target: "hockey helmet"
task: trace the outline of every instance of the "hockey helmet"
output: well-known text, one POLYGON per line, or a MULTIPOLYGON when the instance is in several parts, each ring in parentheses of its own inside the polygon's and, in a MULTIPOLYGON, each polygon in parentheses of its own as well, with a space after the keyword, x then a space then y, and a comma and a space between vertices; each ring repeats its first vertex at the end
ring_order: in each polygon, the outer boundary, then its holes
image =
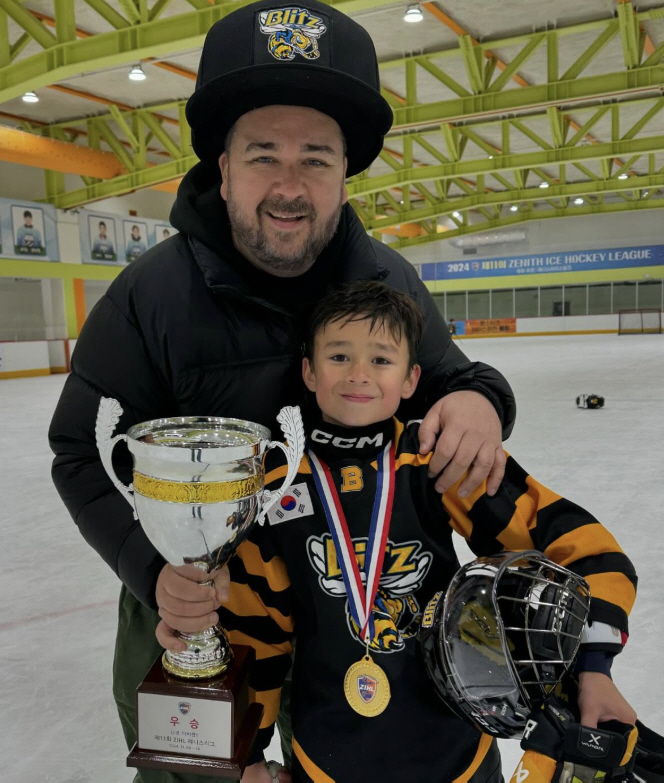
POLYGON ((420 631, 420 642, 427 670, 441 698, 457 715, 480 730, 502 738, 521 737, 531 710, 553 690, 573 664, 590 607, 590 590, 585 580, 535 551, 503 552, 497 556, 480 558, 462 567, 454 576, 447 591, 437 593, 430 601, 423 615, 420 631))
POLYGON ((592 393, 590 394, 582 394, 576 397, 576 405, 581 408, 596 409, 604 407, 605 400, 603 396, 592 393))

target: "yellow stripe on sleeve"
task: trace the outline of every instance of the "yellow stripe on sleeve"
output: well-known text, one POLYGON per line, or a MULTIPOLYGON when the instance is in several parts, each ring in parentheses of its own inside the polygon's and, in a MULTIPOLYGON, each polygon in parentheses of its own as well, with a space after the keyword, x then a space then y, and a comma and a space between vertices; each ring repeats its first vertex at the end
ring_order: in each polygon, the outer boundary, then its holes
POLYGON ((532 539, 531 530, 536 527, 538 511, 560 500, 561 496, 535 481, 529 475, 526 479, 527 490, 517 498, 515 512, 507 527, 497 536, 497 540, 503 545, 505 549, 517 551, 536 548, 532 539))
POLYGON ((526 780, 530 783, 548 783, 555 779, 556 761, 551 758, 532 750, 527 750, 523 755, 514 773, 510 780, 510 783, 521 783, 526 780))
POLYGON ((633 584, 625 575, 619 572, 606 572, 604 573, 592 574, 585 577, 590 587, 592 597, 601 599, 618 606, 627 614, 631 613, 636 597, 636 592, 633 584))
POLYGON ((249 690, 250 700, 263 705, 264 710, 260 726, 260 728, 268 728, 273 725, 276 721, 280 705, 280 700, 281 688, 263 691, 256 691, 251 688, 249 690))
POLYGON ((292 643, 289 641, 278 644, 269 644, 262 641, 237 630, 227 630, 227 635, 231 644, 245 645, 251 647, 255 650, 257 660, 263 660, 282 655, 291 655, 292 651, 292 643))
POLYGON ((294 627, 292 617, 283 615, 278 609, 273 607, 267 608, 259 596, 248 585, 231 582, 229 601, 222 606, 237 616, 246 617, 256 616, 269 617, 285 632, 293 632, 294 627))
POLYGON ((395 417, 393 417, 393 421, 395 426, 394 440, 395 448, 398 452, 398 450, 400 439, 405 429, 405 427, 403 423, 395 417))
POLYGON ((397 457, 395 461, 395 470, 398 470, 401 466, 406 465, 420 466, 429 464, 433 455, 432 451, 426 454, 415 454, 404 452, 397 457))
POLYGON ((449 524, 454 530, 466 539, 469 539, 473 530, 473 524, 467 514, 473 506, 486 492, 486 483, 484 482, 477 487, 465 498, 460 498, 458 495, 459 487, 465 476, 444 493, 441 498, 443 506, 449 515, 450 519, 449 524))
POLYGON ((585 557, 596 556, 607 553, 622 553, 622 550, 611 533, 599 523, 589 523, 563 534, 549 545, 544 552, 546 556, 563 567, 585 557))
POLYGON ((244 564, 246 571, 252 575, 264 577, 267 581, 271 590, 277 592, 281 592, 290 586, 290 581, 285 563, 280 557, 274 557, 268 561, 264 561, 261 555, 259 547, 251 541, 247 540, 241 544, 238 550, 238 554, 241 558, 244 564))
MULTIPOLYGON (((265 477, 265 484, 269 485, 273 482, 286 477, 288 470, 288 465, 283 465, 268 472, 265 477)), ((303 455, 298 469, 298 473, 307 474, 311 475, 311 470, 307 456, 303 455)))

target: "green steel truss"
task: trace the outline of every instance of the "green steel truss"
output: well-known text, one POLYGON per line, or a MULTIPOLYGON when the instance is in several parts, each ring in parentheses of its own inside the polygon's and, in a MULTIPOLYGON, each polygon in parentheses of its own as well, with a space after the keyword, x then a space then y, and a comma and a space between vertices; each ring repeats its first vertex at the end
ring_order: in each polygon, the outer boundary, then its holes
MULTIPOLYGON (((660 207, 659 190, 664 187, 664 135, 655 131, 663 127, 664 43, 647 46, 644 24, 664 19, 664 6, 637 13, 629 2, 617 5, 615 17, 481 43, 462 34, 453 48, 381 62, 382 83, 406 88, 382 90, 394 111, 395 123, 376 166, 349 181, 349 197, 370 232, 401 230, 405 224, 417 224, 422 235, 398 240, 402 247, 532 219, 660 207), (598 73, 598 59, 609 46, 623 56, 611 59, 612 73, 598 73), (522 75, 545 62, 546 83, 532 83, 522 75), (438 231, 439 218, 448 218, 448 232, 438 231), (575 37, 583 37, 583 46, 569 48, 575 37), (562 53, 574 50, 572 61, 564 63, 562 53), (417 99, 426 91, 429 101, 417 99)), ((0 0, 0 103, 24 92, 96 68, 133 63, 142 58, 167 55, 200 46, 209 25, 243 3, 188 0, 193 11, 160 19, 170 0, 159 0, 150 8, 145 0, 117 0, 117 8, 104 0, 84 0, 112 26, 115 31, 77 40, 74 0, 54 0, 55 34, 15 0, 0 0), (16 40, 9 41, 7 17, 24 31, 16 40), (28 41, 36 41, 42 52, 21 56, 28 41)), ((114 106, 105 114, 27 130, 113 152, 128 172, 108 181, 83 178, 82 187, 66 192, 63 176, 49 171, 46 176, 48 200, 60 207, 70 207, 168 181, 183 174, 194 163, 182 100, 127 112, 114 106)), ((330 3, 349 13, 388 4, 387 0, 340 0, 330 3)))

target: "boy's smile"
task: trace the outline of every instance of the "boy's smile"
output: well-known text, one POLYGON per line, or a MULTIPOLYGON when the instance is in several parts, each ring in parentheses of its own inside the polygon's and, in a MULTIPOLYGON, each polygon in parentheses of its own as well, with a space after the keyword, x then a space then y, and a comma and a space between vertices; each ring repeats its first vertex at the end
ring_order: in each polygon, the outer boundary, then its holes
POLYGON ((410 397, 414 393, 420 373, 419 366, 410 367, 408 345, 404 336, 399 341, 384 324, 377 323, 371 330, 371 318, 357 317, 362 320, 336 321, 328 324, 315 337, 313 362, 303 359, 303 377, 308 389, 314 392, 325 422, 348 427, 364 426, 388 419, 397 411, 401 399, 410 397))

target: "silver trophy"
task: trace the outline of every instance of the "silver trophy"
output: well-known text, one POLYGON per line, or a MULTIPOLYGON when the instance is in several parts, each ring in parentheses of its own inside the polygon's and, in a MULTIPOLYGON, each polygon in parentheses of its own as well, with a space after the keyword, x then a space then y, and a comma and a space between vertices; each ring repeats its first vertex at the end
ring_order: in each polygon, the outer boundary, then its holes
MULTIPOLYGON (((123 411, 117 399, 101 398, 96 423, 96 439, 103 466, 116 487, 132 507, 148 538, 164 558, 173 565, 193 564, 209 573, 225 565, 256 523, 262 524, 270 508, 280 500, 296 475, 304 449, 304 429, 298 407, 284 407, 277 417, 287 444, 270 440, 270 430, 258 424, 233 418, 195 416, 158 419, 134 425, 123 435, 112 435, 123 411), (276 446, 285 453, 288 463, 287 475, 281 487, 273 492, 264 488, 264 458, 267 451, 276 446), (133 483, 128 487, 118 479, 112 465, 112 449, 121 440, 125 440, 133 459, 133 483)), ((177 633, 188 647, 182 653, 164 652, 162 665, 170 674, 187 679, 212 678, 226 671, 232 656, 230 645, 222 628, 216 625, 200 633, 177 633)))

